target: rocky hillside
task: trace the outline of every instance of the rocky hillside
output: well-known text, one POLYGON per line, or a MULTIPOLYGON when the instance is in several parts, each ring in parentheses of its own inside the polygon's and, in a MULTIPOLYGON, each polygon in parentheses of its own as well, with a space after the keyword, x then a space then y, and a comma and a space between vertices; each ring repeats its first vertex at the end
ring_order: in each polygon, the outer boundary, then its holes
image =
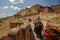
POLYGON ((60 4, 58 5, 56 5, 52 6, 53 10, 55 11, 53 12, 60 13, 60 4))
MULTIPOLYGON (((19 12, 16 12, 18 13, 12 16, 16 17, 20 17, 24 16, 33 15, 37 13, 37 14, 39 13, 43 14, 46 13, 55 13, 53 14, 58 13, 56 14, 60 13, 60 4, 58 5, 52 5, 51 7, 39 5, 40 4, 37 4, 31 7, 32 8, 27 8, 23 9, 19 12)), ((7 19, 11 17, 6 17, 4 18, 0 18, 0 22, 2 22, 2 21, 7 19)), ((47 14, 47 15, 48 15, 49 14, 47 14)))

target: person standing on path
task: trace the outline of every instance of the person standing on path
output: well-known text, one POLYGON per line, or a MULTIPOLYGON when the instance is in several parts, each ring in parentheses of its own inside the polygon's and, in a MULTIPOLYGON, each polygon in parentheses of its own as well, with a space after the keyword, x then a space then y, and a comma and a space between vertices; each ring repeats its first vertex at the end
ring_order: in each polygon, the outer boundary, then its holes
POLYGON ((42 33, 43 29, 43 25, 41 21, 40 17, 38 17, 35 22, 35 26, 34 30, 36 34, 36 36, 42 40, 44 40, 44 37, 42 33))
POLYGON ((26 21, 24 22, 24 25, 22 26, 21 28, 25 29, 26 27, 29 27, 29 31, 30 31, 30 40, 35 40, 34 33, 33 33, 33 28, 32 28, 32 20, 30 18, 29 19, 26 19, 26 21), (23 26, 25 26, 23 27, 23 26))
POLYGON ((35 38, 33 30, 34 25, 33 24, 31 19, 27 19, 29 20, 29 24, 30 32, 30 36, 31 40, 35 40, 35 38))

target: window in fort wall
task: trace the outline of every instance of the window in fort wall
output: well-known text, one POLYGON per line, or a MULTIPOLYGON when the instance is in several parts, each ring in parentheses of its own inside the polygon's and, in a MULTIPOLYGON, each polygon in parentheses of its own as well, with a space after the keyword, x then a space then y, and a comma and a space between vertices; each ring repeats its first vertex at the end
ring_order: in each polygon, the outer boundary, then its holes
POLYGON ((10 23, 10 28, 14 28, 15 27, 20 26, 24 23, 10 23))

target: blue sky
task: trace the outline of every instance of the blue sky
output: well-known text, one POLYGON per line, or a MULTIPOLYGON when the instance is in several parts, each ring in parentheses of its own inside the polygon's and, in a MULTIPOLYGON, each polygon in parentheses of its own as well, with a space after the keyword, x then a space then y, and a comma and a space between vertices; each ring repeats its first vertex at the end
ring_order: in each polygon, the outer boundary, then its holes
POLYGON ((42 5, 47 6, 53 5, 60 4, 60 0, 0 0, 0 19, 2 17, 11 16, 9 15, 14 15, 16 12, 21 10, 27 7, 28 8, 32 6, 33 5, 38 4, 42 5))

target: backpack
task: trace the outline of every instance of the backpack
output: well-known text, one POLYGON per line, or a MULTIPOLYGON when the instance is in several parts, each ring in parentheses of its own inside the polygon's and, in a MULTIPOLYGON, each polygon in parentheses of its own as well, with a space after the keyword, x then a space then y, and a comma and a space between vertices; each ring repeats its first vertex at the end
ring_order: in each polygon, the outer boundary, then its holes
POLYGON ((35 26, 34 30, 35 32, 39 31, 39 33, 42 29, 43 31, 43 25, 40 21, 39 23, 36 23, 35 26))

